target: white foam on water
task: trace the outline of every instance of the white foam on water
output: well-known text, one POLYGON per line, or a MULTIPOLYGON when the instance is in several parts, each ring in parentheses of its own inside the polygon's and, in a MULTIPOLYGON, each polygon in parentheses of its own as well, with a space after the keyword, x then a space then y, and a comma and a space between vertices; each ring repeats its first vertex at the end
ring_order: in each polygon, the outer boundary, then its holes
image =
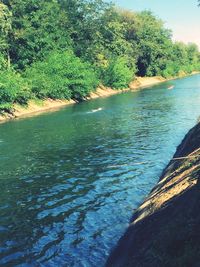
POLYGON ((87 114, 98 112, 103 110, 103 108, 97 108, 99 109, 94 109, 86 113, 89 113, 87 114))

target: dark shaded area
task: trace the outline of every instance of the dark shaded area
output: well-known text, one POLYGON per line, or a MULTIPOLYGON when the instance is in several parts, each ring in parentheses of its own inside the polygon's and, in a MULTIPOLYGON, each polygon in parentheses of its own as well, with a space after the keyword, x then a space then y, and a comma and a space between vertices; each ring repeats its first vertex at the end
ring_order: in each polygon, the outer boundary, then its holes
MULTIPOLYGON (((200 148, 200 127, 198 123, 197 126, 191 129, 185 137, 182 142, 178 147, 176 153, 175 153, 173 158, 176 158, 188 156, 188 155, 193 153, 198 149, 200 148)), ((166 168, 163 172, 160 179, 161 181, 164 176, 173 171, 177 168, 182 164, 182 161, 178 160, 177 161, 172 159, 166 168)), ((200 151, 196 151, 199 152, 200 152, 200 151)))

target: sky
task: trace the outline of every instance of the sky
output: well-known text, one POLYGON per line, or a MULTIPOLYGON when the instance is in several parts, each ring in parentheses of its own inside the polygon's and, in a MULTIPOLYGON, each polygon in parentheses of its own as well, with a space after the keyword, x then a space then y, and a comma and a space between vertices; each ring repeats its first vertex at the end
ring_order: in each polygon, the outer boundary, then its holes
POLYGON ((197 43, 200 49, 200 7, 198 7, 198 0, 112 0, 112 2, 118 6, 135 11, 150 10, 165 22, 165 26, 173 31, 173 39, 177 41, 182 41, 186 43, 191 42, 197 43))

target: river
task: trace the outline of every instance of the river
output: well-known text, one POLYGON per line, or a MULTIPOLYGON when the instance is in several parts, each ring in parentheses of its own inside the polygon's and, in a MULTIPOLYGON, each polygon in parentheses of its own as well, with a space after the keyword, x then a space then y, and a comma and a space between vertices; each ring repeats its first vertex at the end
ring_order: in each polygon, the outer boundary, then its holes
POLYGON ((107 98, 103 98, 66 107, 56 112, 49 112, 33 117, 8 122, 0 125, 0 266, 36 266, 99 267, 103 266, 110 251, 125 230, 133 212, 157 182, 162 171, 172 156, 177 146, 187 132, 197 121, 200 111, 200 74, 186 78, 168 82, 146 89, 135 92, 128 92, 107 98), (167 88, 174 86, 171 90, 167 88))

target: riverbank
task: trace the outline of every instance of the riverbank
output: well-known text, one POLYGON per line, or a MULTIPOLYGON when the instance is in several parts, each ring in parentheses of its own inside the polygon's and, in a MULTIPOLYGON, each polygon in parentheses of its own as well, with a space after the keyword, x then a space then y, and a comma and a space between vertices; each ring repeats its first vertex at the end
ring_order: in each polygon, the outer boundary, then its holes
POLYGON ((173 158, 163 172, 159 182, 152 191, 143 203, 134 214, 129 227, 110 256, 107 263, 107 267, 157 267, 155 266, 164 267, 188 267, 190 266, 195 267, 199 266, 200 256, 199 244, 200 236, 199 228, 200 222, 200 216, 199 212, 200 204, 200 189, 199 185, 200 171, 200 123, 198 123, 186 136, 182 143, 178 148, 173 158))
MULTIPOLYGON (((77 103, 76 101, 72 100, 59 100, 47 99, 42 101, 36 100, 31 100, 29 101, 27 106, 22 106, 18 104, 14 104, 14 111, 11 113, 13 114, 5 113, 2 115, 0 115, 0 122, 5 122, 9 120, 37 115, 41 113, 51 111, 55 111, 65 106, 77 103)), ((107 97, 124 92, 131 90, 135 90, 146 87, 151 86, 165 81, 167 80, 161 77, 138 77, 130 84, 130 88, 118 90, 114 90, 114 89, 102 86, 98 87, 96 91, 91 93, 89 97, 87 97, 86 101, 99 98, 102 97, 107 97)))
MULTIPOLYGON (((61 108, 66 107, 65 106, 77 103, 76 101, 72 100, 59 100, 47 99, 45 100, 31 100, 29 101, 27 106, 22 106, 18 104, 14 104, 14 111, 11 113, 5 113, 1 115, 0 116, 0 123, 5 122, 9 120, 26 117, 37 115, 44 112, 53 111, 59 110, 61 108)), ((157 84, 172 80, 172 79, 166 79, 162 77, 158 76, 154 77, 137 77, 134 81, 130 83, 129 88, 117 90, 108 87, 100 86, 98 87, 96 91, 91 93, 89 97, 86 98, 86 101, 99 98, 102 97, 107 97, 132 90, 136 90, 144 88, 150 87, 157 84)), ((173 79, 176 79, 185 77, 188 75, 184 75, 180 77, 174 77, 173 79)), ((193 72, 192 75, 198 74, 198 72, 193 72)))

